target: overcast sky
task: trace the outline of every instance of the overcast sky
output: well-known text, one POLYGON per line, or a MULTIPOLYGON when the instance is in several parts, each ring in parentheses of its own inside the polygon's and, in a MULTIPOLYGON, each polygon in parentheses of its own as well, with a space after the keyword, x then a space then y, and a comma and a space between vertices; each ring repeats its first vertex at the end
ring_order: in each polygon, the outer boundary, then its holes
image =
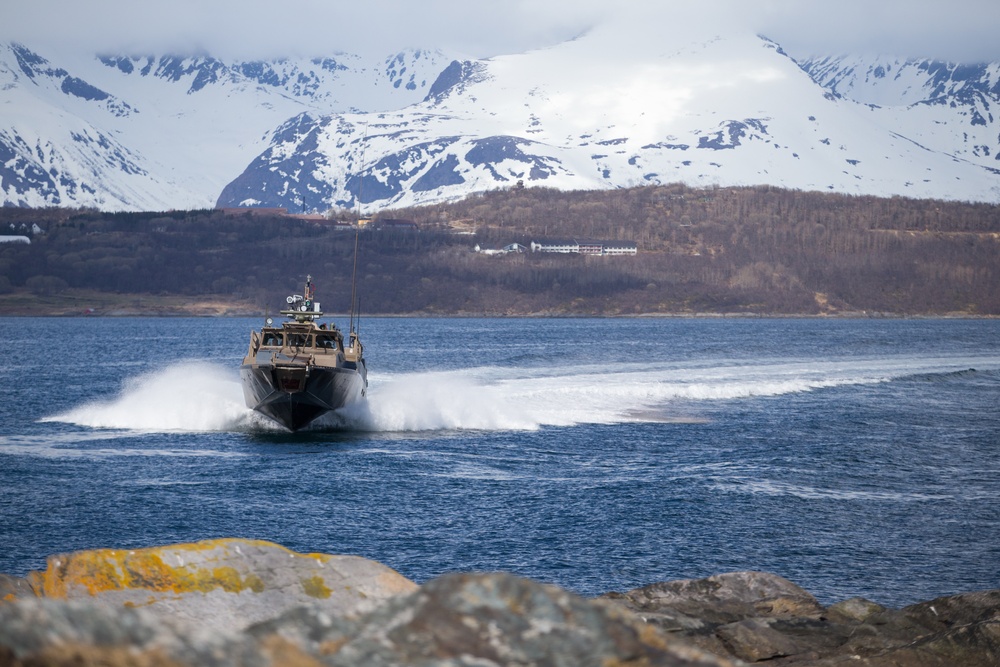
POLYGON ((19 41, 43 53, 54 49, 90 52, 169 53, 209 52, 222 57, 270 57, 280 55, 323 55, 341 51, 383 55, 408 47, 439 48, 472 57, 485 57, 547 46, 580 34, 592 25, 624 11, 639 13, 647 22, 688 20, 738 22, 779 42, 795 55, 857 53, 929 57, 966 62, 1000 61, 1000 0, 607 0, 361 0, 353 3, 337 0, 89 0, 1 0, 0 5, 0 41, 19 41))

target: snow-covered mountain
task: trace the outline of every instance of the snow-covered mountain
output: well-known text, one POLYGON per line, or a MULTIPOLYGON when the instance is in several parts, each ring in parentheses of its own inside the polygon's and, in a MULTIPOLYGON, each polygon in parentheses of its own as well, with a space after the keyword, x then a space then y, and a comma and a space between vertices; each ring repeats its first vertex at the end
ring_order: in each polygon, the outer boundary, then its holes
POLYGON ((804 60, 801 67, 817 82, 839 98, 864 105, 868 116, 883 126, 905 129, 908 137, 933 151, 947 153, 990 169, 1000 169, 1000 63, 965 65, 928 60, 900 59, 862 59, 855 57, 827 57, 804 60))
POLYGON ((17 45, 0 46, 0 189, 6 205, 80 205, 111 209, 153 209, 219 206, 274 206, 313 210, 354 206, 360 197, 367 213, 390 206, 445 200, 518 182, 574 190, 679 182, 698 185, 770 185, 837 192, 1000 202, 1000 64, 962 66, 931 61, 845 57, 794 60, 768 38, 727 26, 638 23, 625 14, 574 39, 548 48, 484 60, 465 60, 437 52, 407 51, 375 62, 344 53, 329 58, 232 63, 206 56, 194 58, 105 56, 67 64, 17 45))
POLYGON ((415 50, 401 52, 380 61, 366 61, 355 55, 334 54, 326 58, 228 63, 211 57, 97 56, 89 60, 58 64, 20 44, 0 45, 0 188, 3 204, 19 206, 85 206, 107 209, 205 208, 214 206, 223 187, 270 144, 272 132, 291 117, 307 112, 316 115, 404 107, 422 99, 448 61, 442 54, 415 50))

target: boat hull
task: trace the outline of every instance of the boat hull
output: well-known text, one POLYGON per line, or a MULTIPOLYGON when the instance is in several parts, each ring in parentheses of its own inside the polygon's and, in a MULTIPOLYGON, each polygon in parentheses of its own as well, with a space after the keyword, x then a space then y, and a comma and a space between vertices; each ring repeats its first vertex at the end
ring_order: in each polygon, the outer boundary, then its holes
POLYGON ((244 364, 240 370, 244 396, 248 406, 293 432, 305 427, 323 415, 362 400, 365 394, 367 383, 363 366, 359 368, 308 366, 277 366, 244 364))

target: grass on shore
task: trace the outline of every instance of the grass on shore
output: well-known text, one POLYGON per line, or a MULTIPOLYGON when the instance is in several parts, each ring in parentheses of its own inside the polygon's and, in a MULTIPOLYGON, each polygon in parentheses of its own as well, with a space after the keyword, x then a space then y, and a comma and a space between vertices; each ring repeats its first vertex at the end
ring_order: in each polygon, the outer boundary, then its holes
POLYGON ((38 295, 23 289, 0 295, 0 316, 84 316, 88 315, 105 316, 249 316, 258 315, 262 312, 261 307, 247 300, 236 300, 220 295, 187 296, 116 293, 82 289, 68 289, 58 294, 38 295))

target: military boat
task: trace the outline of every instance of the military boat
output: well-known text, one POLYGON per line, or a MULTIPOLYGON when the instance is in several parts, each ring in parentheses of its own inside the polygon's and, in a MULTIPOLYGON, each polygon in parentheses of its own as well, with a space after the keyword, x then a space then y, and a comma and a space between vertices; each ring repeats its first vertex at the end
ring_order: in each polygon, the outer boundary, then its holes
POLYGON ((360 401, 366 396, 368 383, 362 344, 352 324, 347 340, 337 326, 317 323, 323 314, 315 297, 311 276, 307 276, 303 295, 287 296, 288 308, 279 312, 288 319, 277 326, 269 316, 260 331, 251 331, 249 348, 240 368, 244 397, 248 407, 264 415, 293 432, 305 427, 323 415, 360 401))

